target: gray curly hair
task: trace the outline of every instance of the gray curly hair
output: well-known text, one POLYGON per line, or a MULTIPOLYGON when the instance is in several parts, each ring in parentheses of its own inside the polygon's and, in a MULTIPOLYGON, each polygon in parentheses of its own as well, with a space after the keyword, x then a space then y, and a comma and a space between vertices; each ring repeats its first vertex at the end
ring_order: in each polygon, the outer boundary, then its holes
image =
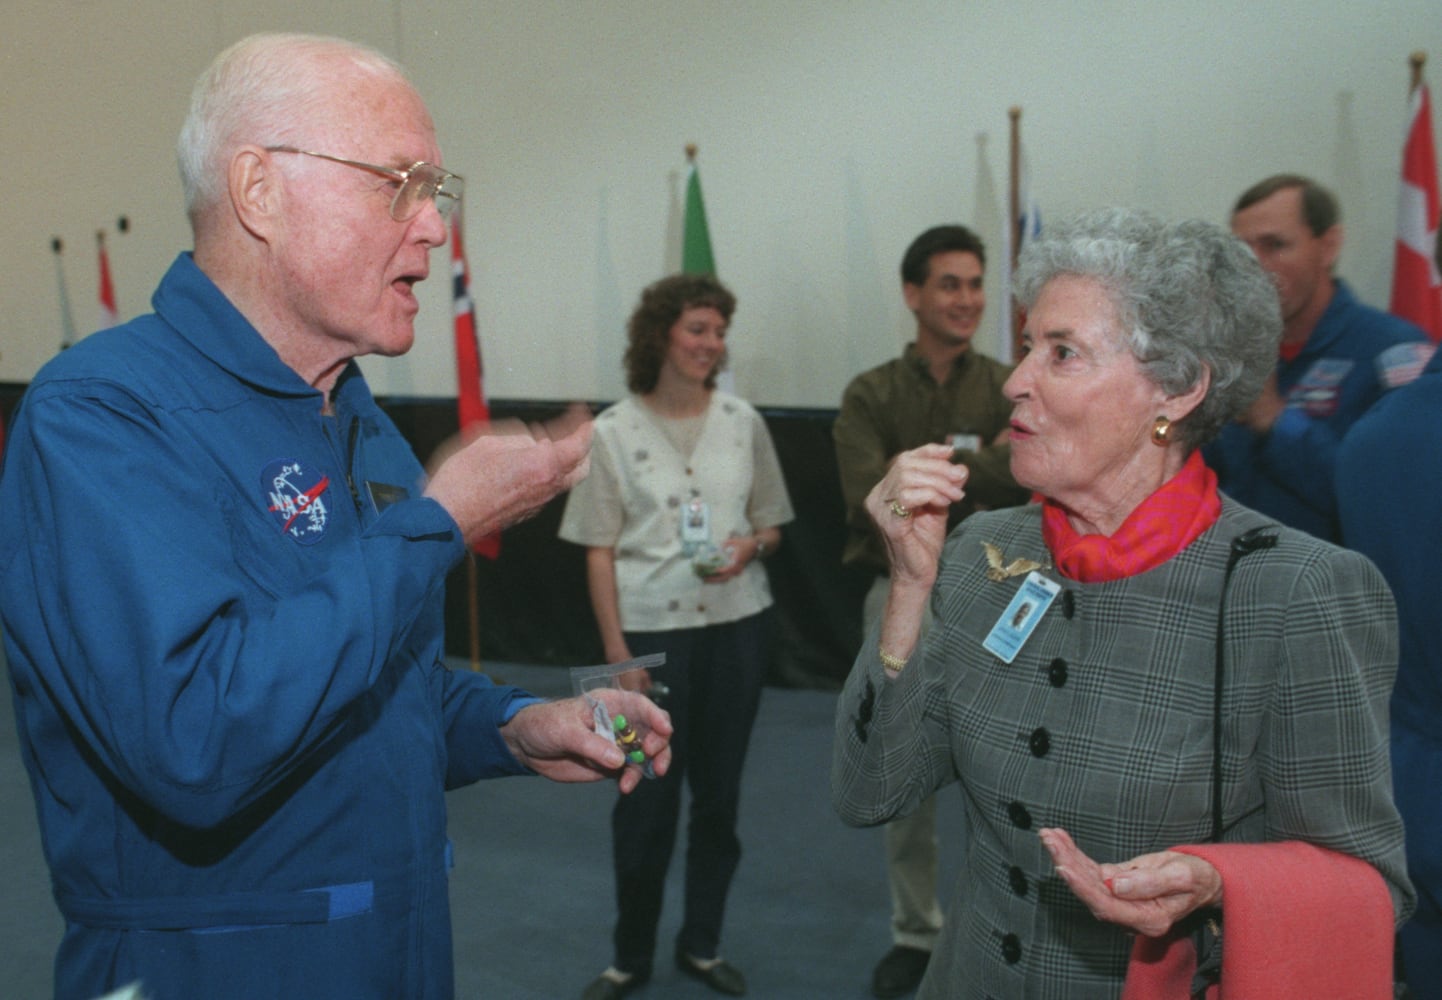
POLYGON ((1184 393, 1210 372, 1209 392, 1193 412, 1171 426, 1176 439, 1190 451, 1212 439, 1226 423, 1240 414, 1258 395, 1277 358, 1281 322, 1278 292, 1249 249, 1222 227, 1199 219, 1168 223, 1145 211, 1117 208, 1087 213, 1050 228, 1021 254, 1016 280, 1018 300, 1028 309, 1034 306, 1044 286, 1056 276, 1073 275, 1098 281, 1117 311, 1123 339, 1150 379, 1170 395, 1184 393))

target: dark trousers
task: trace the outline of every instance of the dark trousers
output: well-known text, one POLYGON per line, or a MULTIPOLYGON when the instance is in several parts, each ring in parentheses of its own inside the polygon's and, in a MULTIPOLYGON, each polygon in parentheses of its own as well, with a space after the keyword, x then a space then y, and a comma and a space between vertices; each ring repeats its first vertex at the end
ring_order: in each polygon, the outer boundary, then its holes
POLYGON ((689 779, 691 798, 685 865, 685 914, 676 945, 698 959, 716 956, 728 890, 742 851, 736 831, 742 769, 764 682, 766 611, 739 621, 699 628, 659 632, 625 633, 629 649, 636 656, 665 651, 668 661, 651 674, 671 689, 661 704, 671 713, 674 729, 671 766, 665 777, 644 781, 632 794, 620 796, 613 812, 612 827, 618 910, 615 934, 616 968, 645 977, 651 972, 667 871, 675 844, 684 780, 689 779))

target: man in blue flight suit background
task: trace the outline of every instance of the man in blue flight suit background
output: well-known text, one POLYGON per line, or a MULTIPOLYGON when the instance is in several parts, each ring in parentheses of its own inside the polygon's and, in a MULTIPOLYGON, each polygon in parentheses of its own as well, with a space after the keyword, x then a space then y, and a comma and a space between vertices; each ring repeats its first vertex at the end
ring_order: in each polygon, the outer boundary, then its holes
POLYGON ((1338 202, 1328 190, 1305 176, 1281 173, 1258 182, 1239 197, 1230 220, 1233 233, 1249 245, 1278 288, 1283 321, 1280 357, 1273 377, 1243 418, 1228 426, 1204 450, 1204 457, 1217 474, 1219 488, 1240 502, 1291 526, 1338 544, 1341 540, 1333 478, 1337 450, 1348 429, 1384 392, 1415 377, 1431 351, 1424 334, 1412 324, 1359 302, 1334 271, 1344 241, 1338 202))

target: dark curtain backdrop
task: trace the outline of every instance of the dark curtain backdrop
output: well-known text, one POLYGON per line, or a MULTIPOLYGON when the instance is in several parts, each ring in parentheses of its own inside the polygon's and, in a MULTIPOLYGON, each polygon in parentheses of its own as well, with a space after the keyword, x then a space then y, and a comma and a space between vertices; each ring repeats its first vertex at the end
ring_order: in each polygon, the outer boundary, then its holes
MULTIPOLYGON (((835 688, 844 680, 861 639, 860 608, 869 578, 840 564, 845 527, 831 432, 835 411, 763 409, 797 517, 783 529, 783 546, 765 562, 776 601, 769 680, 779 686, 835 688)), ((471 655, 471 621, 475 621, 481 663, 499 661, 570 666, 597 664, 604 660, 586 589, 584 549, 556 538, 565 499, 562 495, 546 506, 536 517, 504 532, 498 560, 475 557, 475 614, 473 620, 470 575, 464 563, 449 575, 447 594, 448 653, 463 657, 471 655)), ((383 399, 381 403, 421 456, 427 456, 452 433, 456 423, 455 405, 450 401, 383 399)), ((495 401, 491 406, 493 419, 545 420, 561 412, 558 403, 495 401)))

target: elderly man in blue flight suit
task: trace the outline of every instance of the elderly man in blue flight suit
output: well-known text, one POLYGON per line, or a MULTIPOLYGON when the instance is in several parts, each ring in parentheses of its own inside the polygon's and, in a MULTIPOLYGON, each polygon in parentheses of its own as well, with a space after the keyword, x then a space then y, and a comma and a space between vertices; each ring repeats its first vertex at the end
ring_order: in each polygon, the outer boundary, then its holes
MULTIPOLYGON (((65 932, 54 968, 57 998, 89 998, 138 980, 149 1000, 242 997, 433 998, 453 993, 444 791, 487 777, 534 772, 565 782, 617 776, 624 792, 641 778, 580 699, 546 702, 443 664, 443 585, 468 543, 531 514, 586 473, 591 424, 576 419, 545 434, 489 434, 458 446, 429 478, 373 398, 353 358, 408 350, 430 252, 448 238, 444 215, 461 197, 461 179, 443 169, 430 115, 397 66, 377 53, 333 39, 276 35, 251 37, 223 53, 197 83, 179 151, 195 249, 178 257, 153 296, 154 313, 82 341, 38 373, 12 424, 0 494, 0 609, 22 745, 65 932)), ((642 696, 617 691, 604 699, 637 722, 658 771, 669 765, 669 719, 642 696)))

